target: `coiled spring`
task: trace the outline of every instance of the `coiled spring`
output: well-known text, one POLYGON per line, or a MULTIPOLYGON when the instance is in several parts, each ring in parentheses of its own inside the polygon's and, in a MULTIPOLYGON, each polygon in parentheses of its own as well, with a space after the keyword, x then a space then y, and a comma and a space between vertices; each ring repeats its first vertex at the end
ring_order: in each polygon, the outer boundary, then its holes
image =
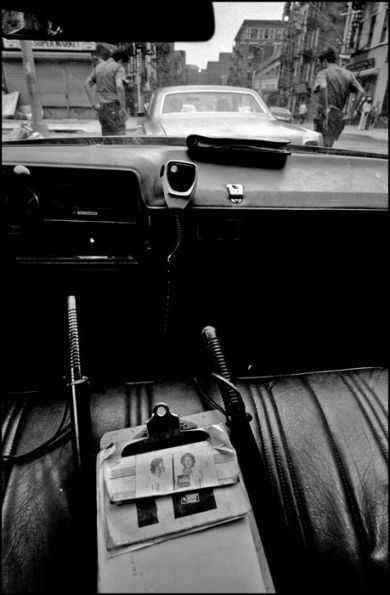
POLYGON ((77 310, 75 296, 68 296, 68 329, 69 349, 71 376, 71 383, 81 379, 81 370, 80 358, 79 337, 78 331, 77 310))

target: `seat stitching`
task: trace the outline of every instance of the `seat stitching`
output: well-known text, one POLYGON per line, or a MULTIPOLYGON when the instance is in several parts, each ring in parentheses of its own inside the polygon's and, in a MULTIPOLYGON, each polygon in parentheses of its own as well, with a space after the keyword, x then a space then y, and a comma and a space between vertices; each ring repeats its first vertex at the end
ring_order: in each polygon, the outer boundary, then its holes
POLYGON ((287 466, 291 480, 294 495, 297 503, 298 511, 298 516, 296 520, 297 524, 301 527, 304 546, 308 548, 308 540, 311 548, 314 545, 312 529, 307 509, 304 502, 304 498, 299 486, 296 475, 288 442, 283 426, 278 408, 273 394, 269 387, 265 387, 269 397, 272 406, 274 410, 275 417, 277 422, 287 462, 287 466))
POLYGON ((359 376, 357 378, 355 375, 354 379, 357 385, 362 384, 371 395, 385 416, 387 417, 387 413, 386 409, 375 392, 364 379, 359 376))
POLYGON ((262 400, 257 387, 254 385, 248 387, 248 392, 253 405, 253 410, 255 415, 255 419, 257 423, 257 426, 260 437, 262 451, 264 455, 264 461, 273 490, 277 492, 276 484, 274 477, 272 473, 272 467, 270 461, 269 453, 265 442, 264 435, 260 419, 260 417, 252 391, 256 392, 260 401, 264 407, 262 400))
POLYGON ((366 404, 372 413, 384 435, 385 439, 387 439, 386 429, 382 424, 378 414, 375 410, 364 392, 355 380, 351 376, 350 379, 352 386, 348 383, 345 377, 340 378, 346 386, 350 389, 351 393, 355 399, 362 414, 367 422, 367 424, 376 440, 379 448, 386 462, 388 461, 388 453, 386 448, 386 444, 384 444, 382 438, 379 433, 363 405, 361 399, 357 394, 356 390, 360 392, 366 404))
MULTIPOLYGON (((2 443, 4 450, 2 448, 2 455, 10 455, 15 453, 17 444, 20 437, 20 432, 22 425, 22 421, 25 417, 27 406, 27 399, 23 399, 22 401, 17 402, 5 420, 6 425, 2 439, 2 443)), ((2 502, 4 499, 12 472, 12 468, 7 468, 6 466, 2 466, 1 479, 2 486, 1 493, 2 502)))
POLYGON ((331 453, 336 464, 339 476, 341 480, 348 506, 347 508, 352 520, 352 525, 358 538, 359 547, 363 549, 366 554, 368 550, 367 538, 357 502, 354 494, 350 479, 339 448, 330 428, 326 415, 316 394, 307 378, 302 378, 302 382, 306 385, 307 389, 313 400, 320 414, 324 429, 329 441, 331 453))
POLYGON ((296 534, 301 532, 297 530, 297 519, 293 512, 292 503, 292 499, 290 498, 288 486, 283 466, 281 462, 275 435, 273 432, 269 414, 259 391, 259 397, 264 406, 264 416, 270 435, 273 454, 276 465, 276 469, 280 484, 282 496, 282 499, 288 520, 288 525, 292 530, 294 537, 293 541, 298 541, 294 538, 296 534))

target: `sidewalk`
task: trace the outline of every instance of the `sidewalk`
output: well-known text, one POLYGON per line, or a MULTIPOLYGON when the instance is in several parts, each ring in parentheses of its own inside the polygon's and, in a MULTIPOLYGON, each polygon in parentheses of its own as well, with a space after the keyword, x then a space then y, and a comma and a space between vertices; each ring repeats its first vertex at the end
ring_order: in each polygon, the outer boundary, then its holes
MULTIPOLYGON (((347 134, 359 136, 363 137, 368 137, 374 139, 388 142, 388 128, 375 128, 367 130, 359 130, 357 125, 346 125, 343 130, 342 134, 347 134)), ((308 120, 303 126, 309 129, 314 130, 314 125, 313 121, 308 120)))
MULTIPOLYGON (((64 133, 79 133, 81 132, 86 134, 99 135, 101 134, 101 127, 98 120, 66 119, 44 119, 43 122, 48 127, 49 131, 64 133)), ((2 131, 10 132, 26 120, 22 120, 2 119, 2 131)), ((137 117, 130 116, 126 123, 126 130, 133 132, 138 129, 138 122, 137 117)))
POLYGON ((358 135, 362 137, 369 137, 378 140, 382 140, 388 142, 388 128, 375 128, 367 130, 359 130, 357 126, 346 125, 343 131, 344 134, 351 134, 358 135))

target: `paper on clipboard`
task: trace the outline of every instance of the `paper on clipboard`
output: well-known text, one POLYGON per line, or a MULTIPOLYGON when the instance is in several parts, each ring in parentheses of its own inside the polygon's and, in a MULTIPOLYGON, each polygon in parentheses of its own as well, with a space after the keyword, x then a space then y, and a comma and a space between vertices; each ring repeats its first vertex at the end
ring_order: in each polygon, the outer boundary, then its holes
POLYGON ((149 546, 159 542, 237 519, 245 515, 250 509, 250 505, 240 482, 232 485, 187 492, 156 498, 146 498, 120 506, 110 503, 106 490, 103 499, 104 518, 102 519, 106 538, 106 546, 110 557, 149 546))
POLYGON ((236 483, 238 479, 238 465, 236 455, 226 432, 220 423, 206 428, 210 438, 201 442, 164 449, 126 457, 119 456, 125 444, 118 445, 112 456, 104 462, 104 476, 106 488, 110 501, 118 504, 146 498, 168 495, 190 490, 208 488, 236 483))
POLYGON ((249 502, 239 479, 239 470, 235 451, 222 424, 213 424, 204 428, 209 434, 209 440, 121 458, 122 451, 129 441, 118 442, 98 454, 99 491, 102 505, 102 523, 105 529, 106 549, 111 556, 146 547, 168 539, 240 518, 250 510, 249 502), (161 472, 149 479, 151 469, 156 470, 160 464, 161 472))

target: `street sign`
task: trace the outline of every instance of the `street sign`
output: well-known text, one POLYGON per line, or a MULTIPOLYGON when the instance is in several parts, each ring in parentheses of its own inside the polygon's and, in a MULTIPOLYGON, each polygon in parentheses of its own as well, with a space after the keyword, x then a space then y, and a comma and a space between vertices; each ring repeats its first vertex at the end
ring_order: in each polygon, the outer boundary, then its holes
POLYGON ((340 54, 339 57, 340 59, 345 60, 349 60, 351 59, 351 55, 344 54, 340 54))

